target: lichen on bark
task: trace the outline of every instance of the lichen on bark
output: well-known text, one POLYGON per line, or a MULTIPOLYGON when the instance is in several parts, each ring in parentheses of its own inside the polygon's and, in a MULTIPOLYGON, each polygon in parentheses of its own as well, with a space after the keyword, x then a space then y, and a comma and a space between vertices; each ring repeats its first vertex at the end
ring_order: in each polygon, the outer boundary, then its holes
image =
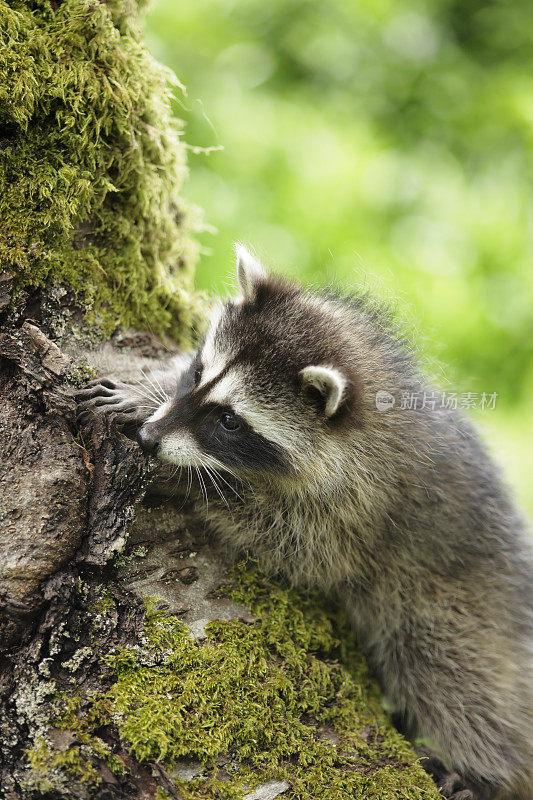
POLYGON ((73 291, 91 319, 109 333, 117 324, 169 333, 183 343, 197 320, 199 302, 193 292, 192 273, 198 245, 191 234, 198 225, 198 214, 178 196, 187 168, 179 123, 170 116, 170 86, 178 83, 174 75, 152 58, 141 39, 136 2, 84 0, 0 0, 0 265, 14 276, 14 303, 19 289, 59 284, 73 291))

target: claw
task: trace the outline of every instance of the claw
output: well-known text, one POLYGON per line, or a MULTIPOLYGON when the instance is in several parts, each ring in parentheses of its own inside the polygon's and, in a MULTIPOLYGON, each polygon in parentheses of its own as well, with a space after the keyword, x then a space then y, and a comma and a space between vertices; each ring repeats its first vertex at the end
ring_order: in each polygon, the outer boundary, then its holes
POLYGON ((443 796, 449 798, 456 798, 459 790, 464 789, 464 785, 460 776, 456 773, 450 771, 439 784, 439 789, 443 796))
POLYGON ((448 800, 492 800, 499 791, 499 788, 482 780, 474 781, 464 778, 456 772, 450 771, 443 762, 440 755, 426 748, 421 748, 418 750, 420 757, 420 764, 436 783, 440 794, 448 800))
POLYGON ((113 390, 117 388, 116 382, 108 378, 98 378, 92 380, 88 383, 86 388, 90 388, 96 386, 101 386, 105 388, 113 390))
POLYGON ((112 396, 104 397, 97 396, 83 401, 78 403, 78 408, 83 410, 88 409, 95 409, 102 408, 115 405, 121 403, 121 398, 112 396))
POLYGON ((155 409, 156 405, 151 403, 151 398, 145 399, 142 392, 138 392, 128 384, 117 382, 107 378, 94 380, 73 394, 78 406, 78 413, 77 417, 79 424, 84 424, 91 415, 102 414, 110 414, 114 423, 119 425, 130 424, 134 422, 141 424, 155 409))
POLYGON ((114 394, 114 390, 112 390, 106 387, 103 387, 99 384, 91 387, 85 387, 82 389, 75 392, 74 395, 75 398, 91 397, 104 396, 110 397, 114 394))

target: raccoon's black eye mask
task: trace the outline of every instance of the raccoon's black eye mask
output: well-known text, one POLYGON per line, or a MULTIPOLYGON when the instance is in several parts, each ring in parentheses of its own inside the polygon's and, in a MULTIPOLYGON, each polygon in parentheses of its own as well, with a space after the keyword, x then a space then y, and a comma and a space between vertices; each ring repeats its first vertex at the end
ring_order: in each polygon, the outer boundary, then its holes
POLYGON ((203 451, 231 467, 275 471, 288 468, 288 464, 281 448, 258 433, 230 407, 212 403, 204 405, 195 413, 188 427, 203 451))

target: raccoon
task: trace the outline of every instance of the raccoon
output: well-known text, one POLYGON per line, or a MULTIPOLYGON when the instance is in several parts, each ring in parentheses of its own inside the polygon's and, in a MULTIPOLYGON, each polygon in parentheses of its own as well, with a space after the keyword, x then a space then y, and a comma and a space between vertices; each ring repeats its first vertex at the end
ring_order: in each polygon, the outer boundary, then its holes
POLYGON ((80 411, 113 410, 121 422, 136 420, 140 445, 163 462, 195 473, 208 501, 201 507, 210 527, 233 552, 250 551, 268 573, 280 575, 301 589, 318 589, 345 604, 360 645, 407 734, 429 740, 445 761, 429 755, 425 763, 446 798, 484 800, 514 791, 524 800, 533 799, 533 707, 532 684, 533 605, 533 555, 525 524, 471 423, 445 404, 421 402, 411 406, 391 398, 434 396, 410 352, 384 316, 366 296, 346 296, 310 291, 270 273, 241 245, 237 249, 238 295, 216 307, 203 343, 187 360, 173 363, 154 384, 165 387, 165 398, 155 410, 140 407, 138 389, 112 380, 98 380, 80 394, 80 411), (386 408, 376 398, 389 398, 386 408))

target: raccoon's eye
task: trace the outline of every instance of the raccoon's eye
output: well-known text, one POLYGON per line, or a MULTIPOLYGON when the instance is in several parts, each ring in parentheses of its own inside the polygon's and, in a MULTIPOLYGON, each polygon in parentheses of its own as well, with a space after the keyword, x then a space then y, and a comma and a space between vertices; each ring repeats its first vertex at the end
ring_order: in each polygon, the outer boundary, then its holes
POLYGON ((202 374, 202 367, 199 367, 195 370, 194 375, 194 385, 196 388, 200 382, 202 374))
POLYGON ((240 427, 240 423, 238 419, 235 414, 229 412, 225 412, 219 417, 219 421, 223 428, 229 431, 235 431, 240 427))

